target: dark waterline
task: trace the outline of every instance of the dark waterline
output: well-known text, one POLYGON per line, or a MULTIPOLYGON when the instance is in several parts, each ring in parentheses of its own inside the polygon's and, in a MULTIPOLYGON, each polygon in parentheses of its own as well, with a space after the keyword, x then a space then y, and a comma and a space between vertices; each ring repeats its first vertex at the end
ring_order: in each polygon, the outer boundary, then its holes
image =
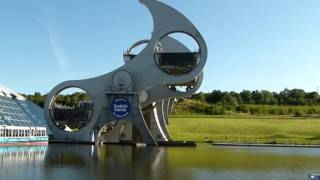
POLYGON ((242 180, 265 179, 307 179, 307 175, 315 172, 319 172, 320 168, 320 149, 296 148, 246 147, 216 147, 204 144, 200 144, 197 148, 151 147, 113 146, 103 146, 54 144, 47 146, 40 146, 0 147, 0 180, 17 180, 21 179, 26 180, 82 180, 99 179, 103 180, 114 179, 129 179, 146 180, 153 179, 158 180, 162 179, 183 180, 242 179, 242 180))

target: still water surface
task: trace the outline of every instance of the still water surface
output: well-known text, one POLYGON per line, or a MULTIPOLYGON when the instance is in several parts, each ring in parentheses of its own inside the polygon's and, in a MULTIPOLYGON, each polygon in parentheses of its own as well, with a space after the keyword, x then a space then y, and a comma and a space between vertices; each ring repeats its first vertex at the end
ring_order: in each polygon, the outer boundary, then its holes
POLYGON ((300 180, 307 179, 307 175, 311 173, 320 171, 320 149, 296 148, 269 148, 247 147, 218 147, 202 144, 195 148, 175 148, 153 147, 143 147, 139 148, 128 146, 98 146, 98 147, 86 145, 60 145, 56 144, 47 146, 15 147, 0 147, 0 180, 80 180, 101 179, 105 180, 112 179, 128 179, 147 180, 152 179, 159 180, 163 179, 186 180, 225 180, 235 179, 248 180, 259 179, 300 180))

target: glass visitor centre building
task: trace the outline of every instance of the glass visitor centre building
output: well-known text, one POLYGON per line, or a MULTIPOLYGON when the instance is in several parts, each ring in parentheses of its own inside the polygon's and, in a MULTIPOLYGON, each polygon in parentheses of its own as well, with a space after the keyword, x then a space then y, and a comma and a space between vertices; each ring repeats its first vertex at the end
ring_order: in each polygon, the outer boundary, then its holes
POLYGON ((22 96, 1 85, 0 86, 0 145, 6 144, 17 143, 24 143, 28 144, 39 143, 44 143, 48 142, 48 138, 45 118, 44 117, 42 108, 33 103, 22 96))

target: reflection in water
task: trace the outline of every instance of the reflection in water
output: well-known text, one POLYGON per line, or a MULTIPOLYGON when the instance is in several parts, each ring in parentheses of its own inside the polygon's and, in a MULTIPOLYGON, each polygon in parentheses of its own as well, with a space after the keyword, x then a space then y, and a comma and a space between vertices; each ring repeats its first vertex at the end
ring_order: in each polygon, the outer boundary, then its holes
POLYGON ((37 180, 40 179, 44 179, 41 176, 41 168, 43 165, 47 147, 45 146, 21 146, 17 147, 0 147, 0 180, 18 180, 22 179, 24 180, 33 179, 37 180))
POLYGON ((169 177, 170 174, 167 168, 167 149, 163 148, 145 147, 139 148, 131 146, 98 146, 76 145, 60 145, 50 145, 48 148, 45 160, 45 170, 46 176, 50 176, 55 175, 62 178, 66 176, 66 174, 73 173, 72 179, 128 179, 137 179, 141 180, 146 179, 173 179, 169 177))
POLYGON ((12 180, 19 179, 73 180, 92 179, 104 180, 113 179, 153 179, 157 180, 168 179, 194 180, 203 179, 239 179, 243 180, 266 179, 307 179, 307 175, 315 172, 319 172, 320 168, 320 152, 318 149, 298 148, 263 148, 241 147, 215 147, 208 145, 200 145, 196 148, 173 148, 151 147, 113 146, 68 145, 56 145, 28 147, 0 147, 0 179, 12 180))
POLYGON ((24 167, 42 162, 43 162, 45 155, 46 150, 46 146, 32 146, 28 147, 24 146, 19 146, 21 147, 0 147, 0 155, 1 159, 0 164, 0 168, 15 168, 20 167, 24 168, 24 167))
POLYGON ((117 146, 110 146, 106 148, 99 148, 97 154, 98 160, 97 173, 100 178, 104 179, 108 178, 113 177, 117 179, 169 179, 169 173, 167 169, 166 170, 167 150, 164 148, 156 148, 150 147, 138 148, 129 146, 121 148, 117 146))
POLYGON ((210 179, 209 177, 216 179, 239 179, 244 180, 267 179, 277 179, 281 180, 286 179, 295 179, 300 180, 306 179, 308 174, 320 171, 320 153, 319 149, 307 148, 277 148, 255 147, 217 147, 199 146, 196 151, 191 149, 185 149, 182 154, 180 149, 174 148, 170 148, 168 151, 169 159, 169 164, 177 169, 180 174, 186 171, 190 171, 194 179, 210 179))

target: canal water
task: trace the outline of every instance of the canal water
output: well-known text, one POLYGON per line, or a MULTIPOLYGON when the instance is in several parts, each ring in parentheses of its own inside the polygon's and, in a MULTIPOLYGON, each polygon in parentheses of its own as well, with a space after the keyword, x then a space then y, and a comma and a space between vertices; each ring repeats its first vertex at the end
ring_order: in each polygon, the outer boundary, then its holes
POLYGON ((309 148, 286 148, 232 147, 218 147, 205 144, 201 144, 194 148, 185 148, 143 147, 121 146, 99 146, 97 147, 89 145, 56 145, 40 146, 0 147, 0 180, 89 180, 93 179, 104 180, 115 179, 160 180, 165 179, 180 180, 229 180, 233 179, 248 180, 272 180, 278 179, 281 180, 300 180, 307 179, 307 174, 320 172, 320 150, 309 148))

